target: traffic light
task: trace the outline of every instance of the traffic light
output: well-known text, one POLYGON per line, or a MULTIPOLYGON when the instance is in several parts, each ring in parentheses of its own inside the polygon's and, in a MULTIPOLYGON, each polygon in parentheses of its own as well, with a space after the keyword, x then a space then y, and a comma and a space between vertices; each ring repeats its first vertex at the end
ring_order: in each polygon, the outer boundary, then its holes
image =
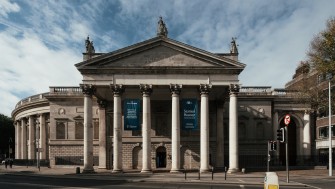
POLYGON ((286 142, 285 135, 285 128, 284 127, 277 130, 277 140, 282 143, 286 142))

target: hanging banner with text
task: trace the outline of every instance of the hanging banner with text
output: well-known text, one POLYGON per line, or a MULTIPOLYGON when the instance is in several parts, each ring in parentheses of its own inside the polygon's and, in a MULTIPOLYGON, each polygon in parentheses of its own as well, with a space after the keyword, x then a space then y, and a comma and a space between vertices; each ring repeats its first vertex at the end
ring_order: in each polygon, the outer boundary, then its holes
POLYGON ((182 99, 181 104, 181 111, 182 129, 185 130, 193 130, 197 129, 198 119, 197 121, 198 110, 198 106, 197 99, 182 99))
POLYGON ((140 106, 140 100, 138 99, 125 99, 124 102, 124 130, 139 130, 140 128, 140 106))

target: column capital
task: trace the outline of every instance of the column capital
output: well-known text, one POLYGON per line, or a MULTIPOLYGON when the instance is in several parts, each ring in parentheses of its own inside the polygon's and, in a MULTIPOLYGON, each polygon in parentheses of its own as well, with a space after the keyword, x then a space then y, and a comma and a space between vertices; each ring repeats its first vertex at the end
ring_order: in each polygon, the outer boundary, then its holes
POLYGON ((229 89, 230 96, 231 94, 235 94, 235 95, 239 93, 240 87, 238 84, 230 84, 229 89))
POLYGON ((106 100, 100 99, 98 97, 97 101, 99 108, 103 108, 103 109, 107 107, 107 103, 108 104, 106 100))
POLYGON ((122 95, 123 91, 124 93, 124 89, 123 85, 117 84, 113 85, 112 83, 110 86, 110 87, 114 95, 122 95))
POLYGON ((19 119, 21 122, 22 124, 22 120, 24 122, 27 122, 27 118, 25 117, 23 117, 19 119))
POLYGON ((80 84, 80 88, 81 88, 84 95, 92 96, 96 91, 96 87, 94 85, 90 84, 80 84))
POLYGON ((151 95, 152 91, 153 93, 152 85, 144 84, 140 84, 140 89, 142 94, 145 95, 146 94, 147 95, 151 95))
POLYGON ((211 91, 212 87, 212 85, 206 84, 200 84, 199 91, 200 89, 200 94, 202 95, 203 94, 207 94, 211 91))
POLYGON ((170 84, 170 90, 171 94, 175 94, 179 95, 181 93, 182 85, 176 84, 170 84))

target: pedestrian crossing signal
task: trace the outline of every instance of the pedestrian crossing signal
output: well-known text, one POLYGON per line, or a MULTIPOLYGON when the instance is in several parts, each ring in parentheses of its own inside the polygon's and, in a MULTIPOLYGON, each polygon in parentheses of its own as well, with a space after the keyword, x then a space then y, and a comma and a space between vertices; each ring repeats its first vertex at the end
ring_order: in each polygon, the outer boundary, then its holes
POLYGON ((277 149, 277 142, 275 141, 271 141, 270 146, 271 151, 276 151, 277 149))

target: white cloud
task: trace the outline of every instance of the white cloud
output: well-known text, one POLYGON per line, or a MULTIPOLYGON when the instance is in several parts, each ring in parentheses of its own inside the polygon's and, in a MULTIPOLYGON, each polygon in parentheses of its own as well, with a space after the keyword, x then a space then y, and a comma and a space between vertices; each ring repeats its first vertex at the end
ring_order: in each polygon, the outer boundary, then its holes
POLYGON ((89 1, 16 1, 0 0, 0 53, 2 51, 0 73, 2 78, 0 82, 0 98, 6 100, 0 102, 0 113, 10 114, 18 100, 29 96, 48 91, 48 86, 63 85, 78 85, 82 77, 73 65, 81 60, 81 53, 84 49, 84 41, 88 34, 94 42, 96 51, 108 52, 156 36, 156 26, 159 16, 163 16, 169 31, 169 37, 211 52, 229 52, 229 48, 231 37, 236 37, 239 45, 240 60, 248 66, 240 76, 241 82, 245 85, 267 85, 275 87, 283 87, 291 78, 299 61, 305 59, 305 53, 313 36, 325 27, 325 22, 334 12, 328 1, 288 1, 262 0, 246 1, 242 0, 224 1, 204 1, 200 0, 188 1, 155 1, 149 0, 129 1, 125 0, 112 2, 103 0, 89 1))
POLYGON ((0 75, 4 78, 0 84, 0 89, 6 100, 1 102, 1 112, 9 116, 18 100, 17 95, 34 95, 38 93, 48 92, 50 86, 78 86, 81 81, 81 75, 75 68, 74 64, 80 61, 82 57, 77 53, 71 49, 67 48, 58 50, 50 49, 36 36, 26 32, 23 37, 18 38, 9 30, 0 33, 0 50, 2 53, 2 57, 0 75), (12 102, 16 100, 15 104, 12 102))
POLYGON ((12 12, 16 12, 20 11, 20 7, 15 3, 12 3, 8 0, 0 0, 0 16, 2 16, 6 18, 8 17, 8 14, 12 12))

